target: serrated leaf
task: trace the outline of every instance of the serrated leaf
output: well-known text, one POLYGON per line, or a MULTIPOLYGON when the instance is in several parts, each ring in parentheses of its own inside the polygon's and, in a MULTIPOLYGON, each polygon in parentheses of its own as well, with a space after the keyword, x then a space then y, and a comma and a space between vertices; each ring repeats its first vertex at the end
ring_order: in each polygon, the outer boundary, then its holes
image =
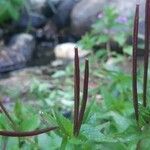
POLYGON ((83 126, 82 124, 81 130, 81 134, 85 136, 88 140, 95 141, 99 140, 99 139, 103 138, 103 135, 98 128, 90 126, 91 125, 85 124, 83 126))
POLYGON ((56 120, 62 133, 66 136, 68 136, 72 137, 73 131, 73 125, 70 120, 61 115, 62 114, 55 113, 56 120))
POLYGON ((21 122, 20 127, 21 130, 26 131, 34 130, 39 127, 40 123, 40 120, 38 115, 28 114, 28 116, 21 122))
POLYGON ((121 132, 125 131, 131 124, 131 120, 130 120, 119 114, 114 112, 111 112, 110 115, 113 119, 114 120, 118 131, 121 132))

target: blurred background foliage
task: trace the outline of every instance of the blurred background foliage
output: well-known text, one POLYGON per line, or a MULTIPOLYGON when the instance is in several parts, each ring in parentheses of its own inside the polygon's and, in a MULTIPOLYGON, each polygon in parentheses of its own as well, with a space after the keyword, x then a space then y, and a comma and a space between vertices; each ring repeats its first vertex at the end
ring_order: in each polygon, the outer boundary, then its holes
MULTIPOLYGON (((134 112, 132 100, 132 80, 131 75, 132 63, 132 42, 133 16, 128 18, 120 15, 118 9, 114 6, 108 5, 103 8, 103 12, 98 13, 96 19, 92 24, 89 30, 81 36, 75 37, 68 26, 64 22, 67 12, 70 8, 66 12, 63 19, 56 13, 61 9, 63 1, 58 4, 58 0, 46 0, 47 4, 51 8, 49 12, 46 11, 46 17, 52 16, 43 26, 33 27, 32 24, 37 23, 33 18, 30 23, 31 28, 24 28, 18 32, 28 32, 34 37, 36 46, 34 52, 34 56, 39 47, 45 45, 37 55, 45 61, 43 54, 47 54, 46 48, 54 50, 51 45, 56 45, 67 42, 73 41, 80 49, 84 49, 88 54, 90 65, 89 94, 88 99, 88 105, 79 137, 73 137, 73 111, 74 95, 73 91, 74 75, 73 60, 71 59, 74 55, 74 50, 69 58, 63 56, 63 60, 56 57, 56 61, 49 64, 50 58, 48 54, 48 63, 45 65, 25 66, 26 68, 18 71, 10 72, 4 72, 0 74, 2 77, 0 81, 0 98, 10 113, 17 126, 20 131, 28 131, 54 125, 58 125, 61 130, 29 138, 14 138, 0 137, 0 147, 9 150, 50 150, 56 150, 60 149, 65 150, 79 149, 84 150, 94 150, 98 149, 109 150, 135 150, 140 141, 141 150, 148 150, 150 143, 149 136, 150 130, 149 126, 150 120, 150 116, 149 101, 147 109, 143 108, 141 104, 142 98, 142 79, 143 69, 141 65, 143 62, 139 56, 138 81, 138 91, 140 111, 141 111, 139 125, 142 129, 141 131, 137 126, 134 117, 134 112), (62 28, 56 26, 59 21, 64 25, 62 28), (57 32, 53 36, 55 29, 51 27, 57 27, 57 32), (52 21, 55 26, 50 26, 52 21)), ((39 18, 43 21, 45 18, 32 12, 32 6, 26 4, 26 0, 0 0, 0 26, 11 24, 11 22, 17 22, 21 17, 22 13, 26 8, 31 17, 39 18)), ((14 130, 6 116, 0 112, 0 130, 14 130)), ((0 47, 0 57, 9 58, 9 53, 0 47)), ((143 34, 139 36, 139 48, 143 49, 143 34)), ((81 81, 83 81, 84 66, 83 65, 83 59, 81 59, 81 81)), ((10 39, 8 38, 12 31, 1 38, 7 37, 2 43, 7 43, 10 39)), ((68 51, 64 53, 70 55, 70 46, 68 51)), ((15 53, 10 56, 16 60, 15 53)), ((67 3, 67 7, 72 5, 72 3, 67 3)), ((148 91, 150 88, 148 80, 148 91)), ((28 42, 25 46, 31 45, 28 42)), ((27 59, 21 55, 21 58, 27 59)), ((144 51, 141 49, 140 54, 144 51)), ((27 51, 27 46, 24 50, 27 51)), ((59 54, 63 53, 60 50, 59 54)), ((83 85, 81 83, 81 90, 83 85)), ((80 94, 84 92, 82 90, 80 94)), ((150 96, 148 92, 148 97, 150 96)))
POLYGON ((0 3, 0 11, 1 9, 0 16, 0 23, 2 24, 6 21, 11 20, 9 19, 15 20, 19 19, 21 8, 22 8, 24 4, 24 0, 11 0, 7 1, 5 0, 1 0, 0 3))

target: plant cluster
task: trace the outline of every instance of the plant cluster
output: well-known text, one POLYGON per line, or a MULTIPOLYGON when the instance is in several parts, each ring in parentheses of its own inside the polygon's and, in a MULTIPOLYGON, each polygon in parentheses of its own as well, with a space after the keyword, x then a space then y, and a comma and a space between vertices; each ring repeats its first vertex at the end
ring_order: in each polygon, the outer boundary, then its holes
MULTIPOLYGON (((6 130, 0 131, 0 135, 4 136, 5 137, 24 137, 33 136, 45 133, 54 130, 59 129, 58 133, 62 136, 62 140, 61 149, 65 149, 67 142, 71 139, 78 136, 80 131, 81 125, 82 124, 86 106, 88 93, 88 88, 89 68, 89 64, 87 59, 86 58, 85 65, 84 81, 83 88, 83 96, 81 105, 81 109, 80 106, 80 74, 79 61, 78 50, 79 49, 75 48, 75 62, 74 66, 75 70, 74 81, 74 122, 73 124, 67 119, 60 114, 56 113, 56 112, 50 116, 48 116, 44 112, 44 117, 50 117, 51 119, 51 124, 55 124, 55 126, 37 130, 29 131, 24 131, 24 130, 37 128, 39 123, 37 116, 35 115, 30 114, 30 118, 26 117, 27 113, 19 102, 17 103, 15 108, 17 124, 16 123, 1 102, 0 101, 0 106, 2 110, 2 111, 10 123, 10 127, 15 131, 8 131, 6 130)), ((4 129, 7 128, 6 126, 4 129)))
POLYGON ((5 0, 1 0, 0 3, 0 11, 1 9, 0 16, 0 24, 4 23, 6 21, 11 20, 9 19, 16 20, 18 19, 20 14, 20 10, 24 3, 24 0, 8 0, 10 1, 5 0))
MULTIPOLYGON (((99 14, 97 18, 98 18, 96 22, 92 25, 92 27, 91 31, 85 34, 79 42, 85 49, 92 49, 95 47, 99 47, 98 50, 101 51, 105 51, 108 53, 104 55, 110 55, 110 54, 112 50, 112 43, 116 43, 120 49, 122 48, 122 50, 125 54, 132 55, 132 45, 129 45, 129 43, 127 43, 127 39, 130 37, 132 32, 130 32, 131 28, 130 28, 131 26, 130 19, 119 15, 116 8, 114 7, 105 7, 102 13, 99 14)), ((98 53, 97 51, 97 55, 101 55, 98 53)))
MULTIPOLYGON (((90 89, 89 94, 91 93, 96 95, 93 99, 87 103, 88 96, 89 64, 87 58, 85 61, 84 76, 82 101, 80 101, 80 88, 81 90, 80 81, 80 66, 79 62, 78 49, 75 47, 74 72, 74 94, 73 117, 64 117, 56 108, 42 110, 39 115, 34 112, 31 107, 28 108, 23 106, 20 102, 17 102, 15 106, 14 112, 10 115, 1 102, 0 105, 2 112, 0 115, 0 129, 1 127, 0 135, 3 135, 0 139, 2 142, 0 146, 4 149, 9 149, 9 145, 13 149, 41 149, 48 150, 50 149, 55 150, 59 149, 64 150, 94 150, 99 149, 110 150, 108 149, 117 150, 133 150, 137 149, 144 150, 148 150, 150 146, 150 130, 149 126, 150 120, 150 108, 147 99, 149 93, 147 92, 149 80, 148 79, 148 56, 150 32, 149 28, 150 24, 150 0, 146 0, 145 11, 145 44, 144 67, 144 74, 143 78, 138 76, 137 65, 138 32, 139 20, 139 4, 136 5, 136 9, 134 22, 133 41, 133 62, 132 79, 130 75, 120 71, 113 71, 101 66, 100 70, 98 65, 97 71, 90 73, 97 77, 101 73, 101 85, 99 85, 94 89, 90 89), (95 100, 97 96, 101 96, 101 100, 98 102, 95 100), (51 127, 39 129, 44 124, 51 127), (17 137, 15 140, 7 137, 17 137), (142 105, 140 99, 144 100, 142 105), (11 146, 15 144, 15 148, 11 146)), ((47 95, 47 91, 44 93, 46 85, 36 94, 40 97, 44 97, 47 95)), ((34 92, 37 92, 36 88, 32 88, 34 92)))

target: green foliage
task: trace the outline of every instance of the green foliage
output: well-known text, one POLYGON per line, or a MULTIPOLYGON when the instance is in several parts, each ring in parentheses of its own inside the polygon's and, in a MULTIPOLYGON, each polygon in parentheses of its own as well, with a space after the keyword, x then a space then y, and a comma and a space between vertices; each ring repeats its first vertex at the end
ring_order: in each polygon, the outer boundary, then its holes
POLYGON ((18 102, 16 102, 14 109, 15 117, 16 123, 17 121, 17 125, 19 129, 19 130, 24 131, 34 130, 39 127, 40 123, 40 119, 39 116, 31 111, 27 110, 32 108, 28 107, 30 108, 24 107, 24 105, 22 103, 18 102), (27 119, 24 119, 25 118, 27 119))
POLYGON ((130 23, 129 19, 119 16, 119 13, 118 13, 116 8, 112 7, 106 7, 101 15, 100 13, 97 20, 92 26, 92 27, 91 31, 85 34, 79 42, 79 44, 83 46, 83 48, 88 49, 92 49, 96 46, 100 46, 105 45, 106 51, 107 49, 109 54, 111 50, 111 44, 112 42, 116 43, 121 47, 123 47, 123 52, 129 55, 131 55, 132 50, 132 46, 131 45, 127 45, 126 41, 129 36, 130 36, 132 32, 130 32, 131 28, 130 27, 130 23))
MULTIPOLYGON (((43 126, 49 126, 53 125, 59 127, 56 131, 29 138, 6 138, 0 137, 0 147, 3 147, 4 143, 7 142, 6 150, 16 150, 23 149, 21 150, 31 149, 36 150, 40 149, 47 150, 51 149, 52 150, 94 150, 99 149, 110 150, 133 150, 137 149, 137 145, 140 143, 141 150, 148 150, 150 145, 150 130, 149 126, 150 120, 150 110, 149 106, 146 108, 141 106, 140 101, 139 103, 140 109, 139 124, 136 123, 134 113, 132 98, 132 80, 130 75, 118 69, 109 68, 102 64, 99 65, 97 58, 101 58, 105 59, 106 51, 103 49, 97 53, 97 57, 91 58, 91 69, 90 86, 88 106, 83 119, 80 132, 78 136, 74 136, 73 131, 73 120, 72 116, 73 108, 73 96, 72 92, 73 82, 72 80, 73 76, 73 67, 68 67, 64 70, 60 70, 52 74, 50 83, 36 79, 33 80, 29 91, 30 97, 34 98, 34 104, 40 104, 38 105, 23 105, 19 98, 15 97, 20 94, 12 92, 12 97, 19 99, 16 103, 13 110, 10 110, 11 115, 16 124, 16 129, 20 131, 28 131, 37 129, 43 126), (61 114, 65 112, 69 112, 69 116, 63 115, 61 114), (95 83, 96 85, 95 89, 91 88, 95 83), (96 98, 100 96, 100 99, 96 98)), ((119 31, 126 30, 127 25, 117 22, 119 15, 114 8, 105 8, 104 16, 95 23, 92 27, 92 31, 84 36, 80 42, 86 47, 84 48, 89 49, 102 44, 106 44, 106 49, 109 50, 111 41, 117 42, 121 46, 123 47, 125 53, 131 54, 131 46, 126 44, 126 37, 130 35, 119 31)), ((0 129, 3 130, 15 130, 14 129, 6 116, 2 112, 0 115, 0 129)), ((138 82, 138 95, 141 100, 143 81, 141 80, 139 71, 138 82)), ((14 4, 19 6, 21 1, 15 1, 14 4)), ((117 61, 123 58, 116 55, 116 61, 117 61)), ((81 67, 81 72, 83 71, 81 67)))
MULTIPOLYGON (((74 137, 73 132, 73 124, 72 119, 65 118, 56 107, 52 107, 47 109, 47 105, 43 111, 40 116, 37 112, 38 108, 34 108, 33 106, 27 106, 18 101, 16 103, 14 109, 11 113, 16 123, 19 130, 24 131, 40 128, 43 123, 47 125, 56 125, 60 128, 54 132, 49 133, 40 135, 29 139, 27 138, 22 138, 21 141, 17 138, 8 138, 7 141, 8 142, 7 147, 8 150, 11 148, 16 150, 19 149, 25 150, 26 149, 43 149, 48 150, 50 146, 52 150, 60 149, 69 150, 74 149, 85 150, 89 150, 102 149, 107 150, 111 149, 114 150, 118 149, 123 150, 132 150, 136 149, 138 141, 141 141, 141 147, 145 150, 149 148, 149 137, 150 129, 149 131, 150 112, 149 108, 144 108, 140 105, 140 129, 136 124, 133 107, 132 100, 132 94, 131 79, 130 75, 120 71, 121 70, 115 71, 109 70, 101 66, 101 70, 95 70, 98 72, 90 74, 93 76, 99 74, 102 79, 101 81, 101 85, 98 86, 95 94, 101 95, 102 99, 100 103, 93 98, 92 97, 93 101, 89 102, 84 116, 84 120, 78 137, 74 137), (51 109, 55 108, 54 111, 51 109), (12 145, 13 143, 14 147, 12 145)), ((32 84, 31 93, 35 95, 40 98, 44 97, 44 99, 51 93, 55 92, 53 91, 49 92, 49 88, 48 84, 36 81, 32 84)), ((2 113, 0 116, 0 126, 1 130, 7 129, 12 130, 11 125, 6 117, 2 113)), ((64 74, 61 78, 60 76, 54 76, 53 79, 60 83, 62 77, 64 81, 64 74)), ((142 88, 142 82, 140 78, 138 78, 138 85, 142 88)), ((44 100, 40 100, 40 104, 41 103, 45 104, 44 100)), ((141 91, 139 87, 138 94, 141 95, 141 91)), ((0 138, 1 144, 3 144, 3 140, 0 138)), ((57 97, 58 92, 54 97, 54 99, 57 97)), ((65 96, 65 93, 61 94, 65 96)), ((68 75, 65 76, 69 77, 68 75)))
POLYGON ((0 0, 0 11, 1 9, 0 14, 0 24, 5 23, 3 22, 7 21, 11 19, 16 20, 19 18, 20 12, 21 7, 23 6, 24 0, 8 0, 10 1, 6 0, 0 0))

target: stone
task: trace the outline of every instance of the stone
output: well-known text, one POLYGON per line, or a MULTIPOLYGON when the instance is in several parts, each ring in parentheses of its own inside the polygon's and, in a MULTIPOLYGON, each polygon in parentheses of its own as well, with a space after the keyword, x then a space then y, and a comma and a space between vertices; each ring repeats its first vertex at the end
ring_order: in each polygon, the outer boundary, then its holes
MULTIPOLYGON (((74 59, 74 48, 77 47, 77 44, 73 43, 62 43, 64 44, 60 44, 55 47, 54 50, 55 55, 57 59, 72 60, 74 59)), ((79 52, 79 57, 81 58, 86 57, 89 53, 89 51, 86 51, 82 49, 79 47, 78 46, 79 52)))
POLYGON ((63 1, 61 0, 27 0, 27 1, 29 8, 32 12, 36 12, 44 15, 47 17, 49 17, 53 15, 55 12, 56 14, 56 9, 58 5, 63 1))
POLYGON ((53 21, 59 29, 63 28, 67 26, 69 26, 70 22, 70 14, 74 6, 77 2, 77 0, 62 0, 60 4, 59 3, 57 10, 56 8, 56 12, 54 16, 53 17, 53 21))
MULTIPOLYGON (((34 67, 26 68, 19 70, 14 71, 9 73, 9 76, 5 77, 6 78, 1 78, 0 83, 0 95, 2 99, 6 99, 3 101, 8 101, 11 95, 15 96, 20 95, 22 100, 26 97, 28 93, 30 96, 31 87, 37 82, 38 85, 38 82, 43 84, 43 83, 48 85, 49 90, 55 86, 51 84, 51 77, 48 75, 43 73, 46 69, 48 73, 51 72, 51 67, 49 66, 43 66, 41 67, 37 66, 39 67, 34 67), (10 94, 5 94, 8 93, 10 94)), ((11 99, 11 103, 12 101, 17 99, 11 99)), ((28 99, 29 100, 31 97, 28 99)))
POLYGON ((33 51, 35 47, 35 41, 32 35, 25 33, 21 33, 23 34, 18 34, 14 36, 13 36, 8 45, 9 46, 4 46, 3 49, 0 50, 0 73, 7 72, 24 67, 29 60, 31 59, 33 51))
POLYGON ((49 20, 46 25, 42 28, 37 29, 36 32, 36 38, 40 41, 46 40, 47 41, 53 41, 57 40, 57 35, 58 37, 57 33, 57 29, 53 22, 50 20, 49 20))
POLYGON ((96 0, 82 0, 76 4, 71 13, 71 22, 72 32, 79 36, 84 34, 85 32, 89 30, 92 23, 96 20, 97 16, 102 10, 103 3, 106 1, 96 0))
POLYGON ((41 14, 34 12, 26 13, 28 12, 24 11, 19 20, 20 21, 18 21, 16 26, 21 29, 24 29, 22 30, 29 28, 27 27, 31 27, 38 28, 44 26, 46 24, 47 20, 45 16, 41 14))
POLYGON ((47 0, 27 0, 27 3, 29 7, 29 9, 35 12, 41 13, 42 11, 46 6, 47 0))
MULTIPOLYGON (((98 14, 100 14, 102 13, 105 6, 107 6, 105 7, 111 6, 117 9, 118 12, 120 17, 124 17, 128 18, 132 17, 133 18, 135 11, 136 0, 130 1, 132 0, 125 0, 127 1, 121 0, 82 0, 76 4, 73 9, 71 13, 71 23, 72 33, 74 33, 74 35, 78 35, 80 36, 82 35, 89 30, 91 26, 96 20, 98 16, 98 14)), ((141 21, 143 20, 144 16, 144 14, 145 0, 141 0, 140 3, 140 15, 141 21)), ((140 30, 142 30, 141 28, 140 30)))

